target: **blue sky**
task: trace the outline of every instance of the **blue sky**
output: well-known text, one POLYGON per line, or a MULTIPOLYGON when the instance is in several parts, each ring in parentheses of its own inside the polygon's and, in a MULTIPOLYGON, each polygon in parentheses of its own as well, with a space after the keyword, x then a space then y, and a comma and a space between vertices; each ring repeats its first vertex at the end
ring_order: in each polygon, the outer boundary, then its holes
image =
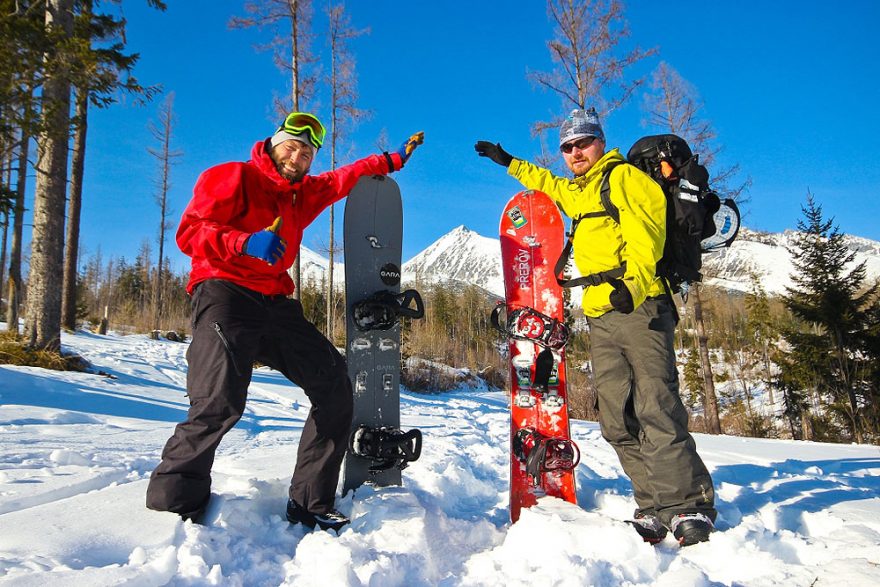
MULTIPOLYGON (((747 227, 773 232, 795 227, 808 189, 844 232, 880 240, 877 217, 880 182, 877 105, 880 101, 880 54, 873 40, 880 10, 876 1, 860 0, 831 8, 827 2, 674 2, 664 12, 655 1, 631 0, 625 9, 632 34, 620 47, 657 47, 660 53, 631 69, 631 77, 647 75, 664 59, 699 91, 704 117, 716 127, 723 165, 738 163, 753 182, 744 222, 747 227)), ((543 0, 413 2, 348 0, 352 26, 371 30, 352 42, 359 74, 359 107, 372 110, 372 118, 358 125, 342 163, 376 151, 376 140, 383 130, 394 147, 416 130, 425 130, 425 143, 396 177, 404 196, 406 260, 461 223, 484 236, 497 236, 498 219, 506 200, 521 187, 499 167, 475 155, 472 144, 479 139, 499 141, 515 156, 530 160, 540 153, 540 144, 529 135, 530 124, 571 109, 556 96, 531 86, 525 72, 552 68, 546 44, 553 34, 543 0)), ((248 159, 252 143, 271 134, 279 121, 272 108, 273 96, 289 93, 287 76, 276 69, 269 54, 253 49, 271 33, 227 28, 231 15, 242 15, 244 1, 169 0, 168 12, 150 11, 141 0, 125 0, 129 50, 141 53, 136 75, 143 84, 161 84, 166 92, 175 92, 176 148, 185 152, 172 171, 171 207, 174 230, 200 171, 224 161, 248 159)), ((157 119, 159 101, 140 108, 130 102, 91 112, 83 210, 81 260, 95 253, 133 260, 144 238, 155 242, 159 212, 153 196, 157 165, 146 149, 156 145, 146 126, 157 119)), ((626 149, 640 136, 656 130, 644 127, 640 94, 603 121, 609 145, 626 149)), ((307 232, 303 243, 319 252, 328 239, 326 213, 307 232)), ((316 2, 314 51, 326 55, 325 2, 316 2)), ((329 120, 329 102, 322 93, 312 104, 319 117, 329 120)), ((329 168, 329 152, 321 152, 312 171, 319 172, 329 168)), ((187 259, 172 246, 172 262, 179 270, 187 266, 187 259)))

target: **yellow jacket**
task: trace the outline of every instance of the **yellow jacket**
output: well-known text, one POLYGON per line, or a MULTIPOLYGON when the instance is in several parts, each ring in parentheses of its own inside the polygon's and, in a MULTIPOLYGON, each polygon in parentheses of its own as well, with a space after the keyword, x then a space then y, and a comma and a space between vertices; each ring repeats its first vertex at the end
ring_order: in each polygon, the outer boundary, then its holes
MULTIPOLYGON (((574 238, 574 261, 582 276, 616 268, 626 262, 626 271, 623 280, 633 297, 634 307, 638 308, 646 298, 663 294, 665 290, 661 280, 655 276, 655 267, 663 253, 666 228, 666 199, 660 187, 650 177, 631 165, 617 165, 609 177, 611 201, 620 211, 620 224, 607 215, 581 219, 574 238)), ((527 188, 544 192, 556 202, 567 216, 575 218, 587 213, 604 211, 600 197, 600 189, 605 169, 616 161, 624 161, 617 148, 605 154, 585 175, 572 180, 556 176, 549 171, 522 160, 514 159, 507 171, 527 188)), ((611 310, 609 294, 614 290, 609 283, 585 287, 582 304, 584 313, 591 317, 597 317, 611 310)))

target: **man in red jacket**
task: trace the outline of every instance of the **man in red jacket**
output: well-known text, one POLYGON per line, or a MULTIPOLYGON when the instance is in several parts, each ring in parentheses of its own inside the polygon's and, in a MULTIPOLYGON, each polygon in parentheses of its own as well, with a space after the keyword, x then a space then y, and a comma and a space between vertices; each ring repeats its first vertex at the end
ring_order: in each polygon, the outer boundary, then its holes
POLYGON ((187 291, 192 297, 193 340, 188 352, 187 390, 190 402, 188 415, 165 445, 160 464, 152 474, 147 492, 147 508, 177 513, 185 519, 199 519, 210 497, 210 473, 218 443, 243 415, 254 361, 271 366, 304 390, 312 405, 302 432, 289 493, 287 516, 290 522, 338 530, 350 520, 334 508, 336 487, 352 418, 352 390, 343 356, 304 316, 300 302, 288 298, 295 286, 287 271, 298 253, 304 229, 328 206, 348 195, 360 177, 399 171, 423 138, 423 132, 412 135, 397 152, 373 155, 327 173, 308 175, 311 165, 324 140, 325 129, 314 115, 293 111, 273 136, 254 144, 250 161, 226 163, 210 168, 199 177, 177 233, 178 247, 193 260, 187 291))

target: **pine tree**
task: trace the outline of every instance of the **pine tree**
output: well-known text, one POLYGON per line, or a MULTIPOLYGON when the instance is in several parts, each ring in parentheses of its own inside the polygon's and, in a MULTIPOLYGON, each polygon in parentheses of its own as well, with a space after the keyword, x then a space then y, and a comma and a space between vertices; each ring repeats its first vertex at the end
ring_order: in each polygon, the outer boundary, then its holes
MULTIPOLYGON (((65 240, 62 304, 62 327, 72 331, 76 328, 77 271, 79 258, 79 245, 80 219, 83 200, 84 178, 89 110, 90 106, 105 108, 117 101, 118 90, 122 90, 144 100, 149 100, 158 90, 154 87, 143 88, 131 73, 139 58, 137 54, 124 54, 126 19, 93 12, 95 0, 78 0, 78 11, 74 23, 74 53, 71 80, 75 88, 75 114, 72 120, 74 130, 65 240)), ((160 10, 165 10, 164 2, 153 0, 147 3, 160 10)))
POLYGON ((779 336, 778 328, 774 323, 771 313, 769 298, 757 275, 751 274, 752 290, 746 295, 745 304, 747 315, 747 328, 760 355, 762 380, 768 387, 768 401, 770 405, 774 405, 774 397, 770 386, 771 376, 771 369, 770 352, 771 346, 775 346, 779 336))
POLYGON ((807 355, 813 360, 805 365, 807 374, 815 378, 817 390, 831 398, 825 409, 845 415, 845 424, 853 441, 863 442, 865 432, 862 406, 870 403, 870 383, 866 378, 869 369, 865 366, 864 341, 875 325, 871 302, 876 300, 878 284, 866 287, 865 262, 852 266, 856 255, 846 247, 844 236, 833 223, 833 219, 824 220, 822 210, 809 192, 806 206, 802 208, 805 218, 798 222, 799 234, 790 250, 796 271, 792 276, 794 286, 787 289, 783 304, 801 323, 800 328, 790 329, 784 335, 794 354, 807 355))

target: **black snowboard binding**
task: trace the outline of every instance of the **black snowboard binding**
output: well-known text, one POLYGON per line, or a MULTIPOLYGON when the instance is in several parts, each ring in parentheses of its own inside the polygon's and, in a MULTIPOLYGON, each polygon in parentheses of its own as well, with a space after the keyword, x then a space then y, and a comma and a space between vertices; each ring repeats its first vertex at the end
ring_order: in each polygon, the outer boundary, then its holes
POLYGON ((579 462, 580 454, 578 447, 572 440, 564 438, 546 437, 534 429, 529 427, 519 429, 514 437, 513 446, 514 453, 518 459, 526 464, 526 470, 533 485, 539 485, 541 474, 546 472, 561 471, 568 471, 574 469, 579 462))
POLYGON ((566 345, 570 334, 568 327, 563 323, 530 307, 507 308, 505 303, 499 302, 493 310, 490 316, 490 322, 497 330, 506 336, 513 339, 530 341, 544 347, 559 351, 566 345), (506 318, 504 326, 500 322, 500 315, 502 311, 506 311, 506 318))
POLYGON ((349 452, 354 455, 376 461, 370 468, 371 473, 387 470, 395 467, 402 470, 407 467, 409 462, 417 460, 420 456, 422 441, 421 430, 415 429, 405 432, 393 427, 385 427, 375 428, 361 424, 351 435, 349 441, 349 452))
POLYGON ((416 319, 424 317, 424 306, 420 294, 415 290, 410 289, 397 294, 384 290, 377 291, 369 297, 359 302, 355 303, 352 307, 354 323, 358 330, 364 332, 372 330, 388 330, 394 327, 401 316, 416 319), (414 303, 415 307, 410 306, 414 303))

